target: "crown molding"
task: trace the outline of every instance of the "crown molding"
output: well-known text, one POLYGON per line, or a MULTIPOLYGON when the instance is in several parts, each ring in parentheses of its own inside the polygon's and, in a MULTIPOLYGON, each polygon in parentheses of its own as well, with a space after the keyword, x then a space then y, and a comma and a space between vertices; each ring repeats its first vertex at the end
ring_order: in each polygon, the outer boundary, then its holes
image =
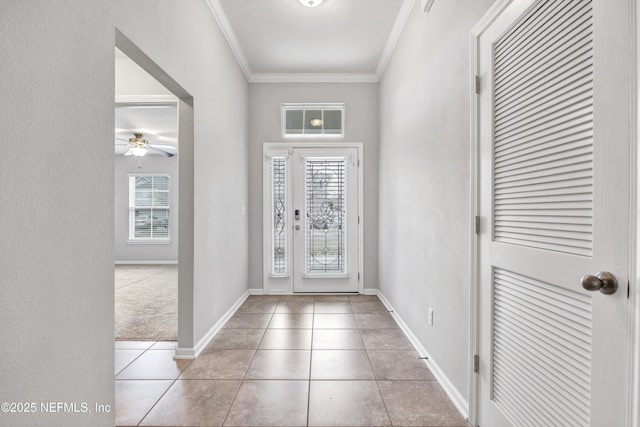
MULTIPOLYGON (((375 73, 378 81, 382 78, 387 65, 393 53, 413 8, 416 0, 404 0, 402 4, 399 12, 382 54, 375 73)), ((432 4, 434 0, 430 0, 432 4)))
POLYGON ((249 76, 248 81, 251 83, 377 83, 379 79, 376 74, 372 73, 254 73, 249 76))
MULTIPOLYGON (((250 66, 219 0, 205 0, 218 24, 248 82, 253 83, 375 83, 379 82, 391 57, 413 8, 416 0, 404 0, 382 54, 375 73, 252 73, 250 66)), ((428 11, 435 0, 423 0, 423 11, 428 11)))
POLYGON ((251 75, 251 70, 248 62, 229 21, 219 0, 205 0, 218 24, 236 59, 246 78, 249 80, 251 75))
POLYGON ((422 10, 427 13, 429 12, 435 0, 421 0, 422 2, 422 10))

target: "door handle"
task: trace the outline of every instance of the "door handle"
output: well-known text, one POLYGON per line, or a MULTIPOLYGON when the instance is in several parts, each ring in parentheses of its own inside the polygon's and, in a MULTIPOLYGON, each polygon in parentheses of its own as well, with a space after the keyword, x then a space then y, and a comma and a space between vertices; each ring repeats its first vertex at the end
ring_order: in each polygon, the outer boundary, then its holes
POLYGON ((615 293, 618 287, 618 284, 616 279, 611 273, 602 271, 597 273, 594 275, 587 275, 583 276, 581 280, 581 284, 583 288, 589 291, 595 291, 599 290, 601 293, 609 295, 615 293))
POLYGON ((295 230, 300 230, 300 225, 296 225, 295 228, 295 230))

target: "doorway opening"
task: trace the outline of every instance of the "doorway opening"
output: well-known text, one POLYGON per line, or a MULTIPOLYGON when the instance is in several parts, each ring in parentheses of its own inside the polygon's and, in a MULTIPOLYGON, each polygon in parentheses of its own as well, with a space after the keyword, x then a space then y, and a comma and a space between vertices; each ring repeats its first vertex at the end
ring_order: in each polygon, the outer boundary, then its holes
POLYGON ((360 164, 362 143, 342 144, 317 143, 289 144, 265 143, 263 175, 264 207, 263 215, 264 225, 264 292, 272 294, 283 293, 363 293, 362 225, 364 220, 362 210, 362 168, 360 164))
POLYGON ((154 79, 116 48, 115 158, 115 243, 115 339, 121 341, 177 341, 178 327, 178 168, 177 162, 178 146, 178 122, 177 99, 154 79), (133 85, 139 94, 131 95, 133 85))
MULTIPOLYGON (((177 346, 174 342, 170 347, 175 349, 176 357, 180 357, 184 352, 180 349, 192 349, 194 344, 193 331, 193 275, 194 253, 193 243, 194 239, 194 198, 193 194, 194 180, 193 164, 194 160, 193 140, 194 136, 193 97, 179 84, 118 29, 115 28, 115 47, 152 78, 157 86, 164 89, 165 99, 146 96, 147 103, 160 103, 164 109, 167 103, 173 103, 177 109, 177 140, 180 144, 180 155, 172 157, 176 160, 176 180, 155 179, 157 175, 146 175, 147 185, 150 177, 152 186, 158 185, 158 191, 164 185, 168 185, 171 193, 171 181, 175 184, 174 208, 169 207, 169 212, 174 211, 177 215, 171 226, 171 213, 162 213, 163 206, 152 206, 160 212, 142 211, 148 207, 127 206, 128 219, 133 222, 133 237, 139 231, 146 237, 155 237, 172 236, 171 230, 181 230, 174 240, 177 244, 177 266, 173 263, 177 277, 177 346), (164 218, 168 219, 168 230, 164 230, 164 218), (149 224, 142 220, 146 213, 149 224)), ((127 141, 151 151, 157 150, 171 152, 170 144, 157 143, 155 148, 153 143, 144 142, 144 135, 133 135, 127 141)), ((135 95, 135 101, 139 102, 141 97, 145 98, 144 94, 135 90, 140 87, 139 82, 133 82, 130 87, 131 91, 127 94, 121 94, 120 102, 132 102, 125 95, 135 95)), ((137 174, 126 178, 129 184, 134 183, 133 196, 135 200, 137 174)), ((144 129, 136 129, 139 133, 144 133, 144 129)))

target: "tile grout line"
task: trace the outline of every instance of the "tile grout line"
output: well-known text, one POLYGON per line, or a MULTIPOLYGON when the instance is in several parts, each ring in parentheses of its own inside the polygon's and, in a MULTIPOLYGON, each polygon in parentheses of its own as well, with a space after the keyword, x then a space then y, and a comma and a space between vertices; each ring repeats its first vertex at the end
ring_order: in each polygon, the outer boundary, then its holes
POLYGON ((271 312, 271 316, 265 327, 261 338, 257 345, 257 346, 251 359, 241 380, 240 379, 240 384, 227 410, 224 418, 220 426, 224 426, 241 388, 245 381, 246 377, 258 351, 266 334, 268 327, 272 320, 278 305, 282 298, 280 297, 274 308, 273 312, 271 312))
MULTIPOLYGON (((186 371, 193 361, 189 361, 187 365, 178 375, 161 395, 158 399, 145 414, 140 420, 137 425, 138 427, 150 413, 158 404, 162 399, 175 384, 184 371, 186 371)), ((148 349, 144 352, 149 351, 149 349, 148 349)), ((160 379, 156 379, 156 381, 158 380, 162 380, 160 379)))
POLYGON ((311 379, 313 354, 314 350, 313 343, 313 338, 315 327, 314 329, 315 323, 315 305, 316 299, 314 295, 313 311, 312 312, 311 337, 310 349, 309 372, 308 390, 307 401, 307 407, 306 426, 309 427, 310 417, 310 409, 311 387, 311 379))
MULTIPOLYGON (((130 362, 120 370, 116 373, 114 375, 114 380, 118 380, 115 378, 132 364, 145 353, 153 347, 158 341, 154 341, 154 345, 153 343, 149 348, 142 350, 143 351, 130 362)), ((118 350, 129 350, 127 349, 115 349, 114 347, 114 352, 118 350)))
POLYGON ((360 334, 361 339, 363 343, 363 347, 365 348, 365 353, 369 362, 374 378, 375 383, 381 398, 389 421, 389 425, 393 427, 393 423, 383 394, 375 371, 369 355, 369 352, 364 342, 361 331, 360 325, 358 322, 358 331, 360 334))

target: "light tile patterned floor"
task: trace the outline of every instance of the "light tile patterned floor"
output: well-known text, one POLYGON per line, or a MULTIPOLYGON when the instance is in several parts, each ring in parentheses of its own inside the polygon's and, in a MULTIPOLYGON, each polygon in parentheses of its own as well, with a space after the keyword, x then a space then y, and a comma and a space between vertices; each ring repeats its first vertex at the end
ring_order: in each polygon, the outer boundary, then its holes
POLYGON ((374 296, 250 296, 195 361, 173 361, 174 342, 116 342, 116 425, 121 426, 360 426, 468 426, 378 298, 374 296))

